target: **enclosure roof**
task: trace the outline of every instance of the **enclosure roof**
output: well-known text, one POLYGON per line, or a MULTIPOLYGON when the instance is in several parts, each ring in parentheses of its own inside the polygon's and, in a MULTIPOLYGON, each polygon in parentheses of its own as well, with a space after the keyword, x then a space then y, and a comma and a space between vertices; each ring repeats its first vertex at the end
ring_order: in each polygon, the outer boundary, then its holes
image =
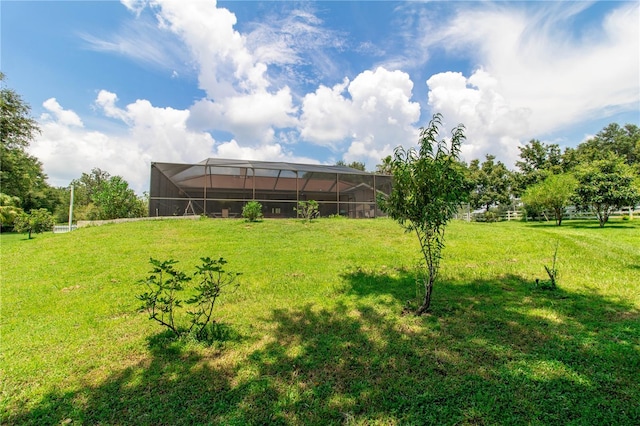
POLYGON ((309 172, 332 173, 349 174, 370 175, 371 173, 352 168, 346 166, 330 165, 322 165, 306 164, 283 162, 274 162, 247 160, 238 160, 214 158, 209 158, 197 163, 200 165, 220 167, 240 167, 254 169, 283 170, 298 172, 309 172))

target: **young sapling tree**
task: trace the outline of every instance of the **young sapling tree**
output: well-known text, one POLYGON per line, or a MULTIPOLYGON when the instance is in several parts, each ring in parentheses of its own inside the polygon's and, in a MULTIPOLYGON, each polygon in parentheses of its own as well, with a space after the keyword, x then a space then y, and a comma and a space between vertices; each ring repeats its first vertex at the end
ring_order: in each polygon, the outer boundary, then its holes
POLYGON ((407 232, 416 232, 425 264, 424 275, 422 279, 425 291, 422 303, 415 313, 420 316, 430 308, 432 290, 438 274, 444 242, 445 226, 468 197, 470 186, 465 177, 464 169, 459 160, 460 147, 465 138, 463 124, 453 128, 450 142, 439 138, 442 116, 436 113, 426 128, 421 128, 418 144, 419 149, 396 147, 390 166, 393 182, 392 192, 388 197, 380 196, 379 203, 383 211, 402 225, 407 232))
POLYGON ((199 283, 194 287, 197 293, 185 302, 194 306, 194 309, 187 312, 191 317, 191 324, 188 332, 195 331, 196 337, 200 339, 205 338, 206 326, 212 322, 212 315, 215 303, 218 298, 225 288, 230 287, 237 288, 239 285, 235 279, 242 273, 224 271, 224 266, 227 262, 222 256, 218 260, 207 257, 201 258, 202 266, 196 266, 197 270, 194 274, 199 283))
POLYGON ((298 207, 294 208, 298 215, 304 220, 311 220, 319 216, 319 205, 317 201, 313 200, 307 201, 298 201, 298 207))

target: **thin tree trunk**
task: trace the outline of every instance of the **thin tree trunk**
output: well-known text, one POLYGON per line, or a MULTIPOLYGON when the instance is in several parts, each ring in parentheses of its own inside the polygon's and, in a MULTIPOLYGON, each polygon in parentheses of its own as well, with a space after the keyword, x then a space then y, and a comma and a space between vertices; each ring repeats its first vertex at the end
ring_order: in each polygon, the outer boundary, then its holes
POLYGON ((563 213, 562 210, 563 209, 557 209, 555 210, 556 214, 556 222, 557 226, 561 226, 563 213))
POLYGON ((429 278, 429 283, 426 285, 424 298, 423 299, 423 304, 419 307, 415 313, 416 316, 419 316, 428 311, 430 307, 432 291, 433 289, 433 283, 429 278))

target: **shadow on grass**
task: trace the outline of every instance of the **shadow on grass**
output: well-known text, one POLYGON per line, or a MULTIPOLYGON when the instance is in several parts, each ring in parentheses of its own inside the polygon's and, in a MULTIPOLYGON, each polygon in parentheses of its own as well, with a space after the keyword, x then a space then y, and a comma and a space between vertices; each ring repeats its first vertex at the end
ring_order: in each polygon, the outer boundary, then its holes
POLYGON ((634 222, 630 221, 625 221, 611 220, 606 223, 604 227, 600 227, 598 219, 588 220, 580 220, 564 219, 561 226, 557 226, 553 221, 548 222, 542 221, 530 221, 526 223, 526 225, 536 227, 562 228, 577 229, 594 229, 592 230, 609 228, 618 229, 633 229, 638 227, 638 221, 634 222))
MULTIPOLYGON (((339 424, 346 423, 427 424, 637 424, 640 419, 638 373, 640 369, 640 314, 630 305, 596 295, 541 290, 516 275, 469 283, 443 282, 435 288, 432 314, 422 317, 395 315, 389 307, 373 303, 364 297, 352 301, 339 299, 322 307, 313 305, 274 309, 258 321, 267 325, 269 335, 244 344, 236 362, 222 364, 158 336, 149 343, 149 359, 116 373, 100 384, 71 391, 50 393, 32 409, 19 412, 8 419, 9 424, 56 424, 67 421, 88 424, 339 424)), ((402 301, 413 294, 404 288, 414 282, 409 271, 378 273, 358 271, 346 276, 349 293, 362 296, 383 295, 402 301)))

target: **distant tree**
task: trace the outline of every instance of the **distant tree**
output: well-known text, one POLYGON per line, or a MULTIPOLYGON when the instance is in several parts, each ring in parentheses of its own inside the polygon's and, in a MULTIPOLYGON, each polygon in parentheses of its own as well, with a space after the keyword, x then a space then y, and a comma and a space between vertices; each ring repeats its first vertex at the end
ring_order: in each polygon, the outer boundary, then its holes
POLYGON ((577 205, 590 208, 598 216, 600 227, 604 227, 608 220, 610 213, 625 206, 633 206, 640 201, 640 185, 638 177, 630 166, 626 164, 622 158, 610 154, 604 159, 582 164, 578 166, 575 173, 578 183, 574 200, 577 205))
POLYGON ((74 188, 74 215, 80 219, 90 219, 90 211, 93 215, 97 214, 94 203, 94 197, 103 186, 112 177, 109 173, 99 168, 93 168, 90 173, 82 173, 80 178, 72 180, 71 184, 74 188))
POLYGON ((420 128, 419 149, 398 147, 395 151, 391 166, 394 183, 391 194, 386 197, 381 195, 378 200, 382 209, 392 218, 397 221, 409 232, 414 231, 417 235, 426 265, 425 275, 422 279, 425 291, 421 306, 416 310, 416 315, 420 315, 429 309, 433 287, 438 274, 442 250, 444 246, 444 231, 447 223, 466 199, 468 194, 468 185, 463 167, 459 161, 460 146, 464 139, 464 127, 460 125, 453 129, 449 149, 444 139, 438 140, 442 116, 436 113, 426 128, 420 128))
POLYGON ((348 164, 344 161, 343 160, 339 160, 336 164, 338 166, 343 166, 352 168, 363 171, 366 171, 366 167, 364 163, 360 162, 354 161, 348 164))
POLYGON ((511 173, 501 161, 495 162, 495 156, 491 155, 486 155, 486 159, 482 164, 476 159, 471 162, 468 168, 469 178, 473 186, 470 196, 470 204, 475 208, 485 207, 487 213, 492 205, 503 204, 508 204, 510 200, 511 184, 511 173))
MULTIPOLYGON (((90 173, 82 173, 81 177, 73 180, 71 184, 74 188, 74 217, 80 220, 102 220, 120 218, 143 217, 147 215, 147 201, 142 197, 138 197, 133 190, 129 188, 129 184, 120 176, 111 176, 110 173, 99 168, 93 168, 90 173)), ((65 189, 63 200, 64 207, 60 208, 60 215, 68 214, 68 207, 70 199, 70 191, 65 189)))
POLYGON ((97 209, 98 216, 97 219, 103 220, 107 219, 124 218, 142 217, 146 215, 146 209, 143 201, 137 197, 134 191, 130 189, 127 182, 121 176, 114 176, 105 181, 101 182, 98 188, 92 196, 92 199, 97 209))
POLYGON ((10 196, 6 194, 0 193, 0 230, 13 227, 14 222, 17 216, 18 216, 22 213, 22 209, 20 207, 20 201, 18 197, 10 196))
POLYGON ((391 174, 391 165, 393 160, 391 155, 388 155, 382 159, 380 164, 376 165, 376 172, 380 174, 391 174))
POLYGON ((549 173, 558 174, 566 171, 563 161, 563 157, 560 147, 556 144, 546 144, 532 138, 526 145, 519 147, 520 153, 520 160, 516 162, 517 172, 514 176, 514 191, 515 195, 519 195, 529 186, 542 181, 549 173))
POLYGON ((52 230, 54 223, 53 217, 49 211, 45 209, 36 209, 38 210, 33 210, 28 214, 23 212, 16 217, 14 221, 14 230, 19 233, 28 233, 28 238, 32 239, 32 233, 40 233, 52 230))
POLYGON ((570 204, 577 185, 576 179, 570 174, 557 174, 559 175, 550 174, 542 181, 527 188, 522 196, 522 200, 528 211, 538 211, 549 210, 553 212, 555 217, 556 225, 561 225, 565 208, 570 204))
POLYGON ((0 72, 0 119, 0 183, 4 194, 20 198, 20 207, 24 209, 39 207, 43 198, 43 194, 47 187, 46 178, 39 160, 25 151, 30 143, 40 130, 35 120, 30 117, 30 106, 22 100, 21 96, 14 91, 5 87, 4 83, 5 75, 0 72))
POLYGON ((577 146, 576 153, 581 162, 606 159, 609 154, 614 154, 619 157, 623 158, 626 164, 635 167, 636 171, 640 173, 640 129, 637 125, 627 124, 623 127, 616 123, 611 123, 593 137, 577 146))

